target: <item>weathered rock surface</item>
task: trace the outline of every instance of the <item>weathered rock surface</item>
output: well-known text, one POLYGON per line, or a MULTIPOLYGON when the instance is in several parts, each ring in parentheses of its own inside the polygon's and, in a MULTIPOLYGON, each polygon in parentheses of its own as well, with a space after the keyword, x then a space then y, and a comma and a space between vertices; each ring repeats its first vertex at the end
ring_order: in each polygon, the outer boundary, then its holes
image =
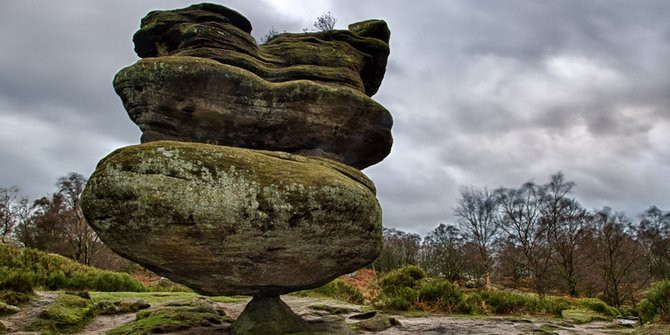
POLYGON ((390 151, 392 143, 391 132, 392 118, 385 108, 360 92, 347 87, 329 86, 303 80, 274 83, 262 79, 245 70, 203 58, 191 57, 161 57, 142 60, 120 72, 115 78, 114 85, 132 119, 143 130, 142 141, 169 140, 200 142, 247 148, 287 152, 329 158, 360 169, 381 161, 390 151))
POLYGON ((391 131, 392 119, 388 111, 368 97, 376 93, 383 78, 389 53, 388 41, 391 34, 383 20, 370 20, 352 24, 348 30, 295 34, 283 33, 259 46, 250 34, 251 24, 239 13, 219 5, 201 4, 177 10, 152 12, 143 19, 140 30, 134 35, 135 49, 138 55, 146 59, 119 72, 114 81, 114 86, 131 118, 143 131, 142 142, 161 140, 190 141, 256 149, 279 151, 330 158, 361 169, 377 163, 389 154, 392 143, 391 131))
POLYGON ((193 56, 207 58, 247 70, 264 79, 273 82, 282 82, 296 80, 312 80, 328 84, 345 85, 362 91, 371 96, 376 93, 384 76, 389 50, 390 31, 383 20, 370 20, 352 24, 349 30, 337 30, 296 34, 286 33, 272 37, 267 43, 259 46, 251 35, 251 25, 245 17, 231 9, 213 4, 199 4, 181 9, 151 12, 142 20, 140 29, 133 37, 136 52, 141 58, 167 56, 193 56))
POLYGON ((237 335, 252 334, 290 334, 309 331, 309 324, 299 316, 292 312, 290 308, 278 297, 254 297, 247 305, 244 310, 237 319, 232 328, 233 334, 237 335))
POLYGON ((259 296, 271 296, 320 286, 338 276, 365 266, 377 257, 381 246, 381 211, 375 197, 373 183, 356 169, 330 160, 298 156, 280 152, 258 151, 204 144, 161 141, 122 148, 103 159, 90 179, 82 196, 82 208, 89 223, 112 250, 164 276, 207 294, 245 294, 259 296))

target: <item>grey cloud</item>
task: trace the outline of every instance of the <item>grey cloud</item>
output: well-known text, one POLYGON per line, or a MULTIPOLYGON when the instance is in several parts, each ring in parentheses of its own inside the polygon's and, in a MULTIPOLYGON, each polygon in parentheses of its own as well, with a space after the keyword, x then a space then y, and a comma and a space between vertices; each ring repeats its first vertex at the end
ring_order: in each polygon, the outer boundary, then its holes
MULTIPOLYGON (((423 233, 443 222, 452 222, 451 209, 458 196, 458 185, 515 186, 529 179, 546 183, 550 174, 560 170, 578 184, 575 195, 588 207, 610 206, 634 214, 653 204, 670 210, 670 184, 662 181, 670 179, 670 94, 670 78, 665 67, 670 55, 670 3, 664 0, 470 1, 426 1, 376 0, 372 1, 332 0, 328 9, 324 2, 309 2, 310 6, 323 6, 338 17, 338 26, 370 18, 385 18, 391 30, 391 56, 383 85, 375 97, 393 113, 395 146, 387 160, 364 171, 376 182, 386 225, 423 233)), ((74 169, 87 175, 100 157, 116 147, 138 142, 139 132, 126 115, 110 84, 114 73, 135 61, 131 39, 141 17, 153 9, 188 6, 189 1, 85 1, 7 0, 0 3, 0 120, 19 122, 13 136, 0 134, 0 185, 18 184, 33 194, 48 192, 56 178, 74 169)), ((277 12, 270 1, 222 1, 251 19, 257 39, 270 29, 299 31, 314 19, 277 12)))

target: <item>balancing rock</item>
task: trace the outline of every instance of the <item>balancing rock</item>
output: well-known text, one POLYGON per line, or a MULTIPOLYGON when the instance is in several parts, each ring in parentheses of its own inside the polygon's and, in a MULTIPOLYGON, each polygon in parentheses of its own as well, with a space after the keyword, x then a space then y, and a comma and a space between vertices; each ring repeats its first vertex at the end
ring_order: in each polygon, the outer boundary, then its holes
POLYGON ((209 295, 249 295, 272 296, 320 286, 341 275, 352 272, 370 263, 377 257, 381 247, 381 212, 372 182, 356 169, 330 160, 304 157, 280 152, 260 151, 196 143, 159 141, 118 149, 102 160, 89 180, 82 198, 82 208, 89 222, 107 246, 117 253, 177 282, 209 295))

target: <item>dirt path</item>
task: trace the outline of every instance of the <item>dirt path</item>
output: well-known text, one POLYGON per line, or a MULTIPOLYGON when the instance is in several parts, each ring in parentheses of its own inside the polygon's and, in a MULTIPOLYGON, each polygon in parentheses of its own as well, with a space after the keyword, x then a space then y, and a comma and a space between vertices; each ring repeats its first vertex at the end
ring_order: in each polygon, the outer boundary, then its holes
POLYGON ((412 318, 398 316, 398 320, 402 323, 402 327, 395 327, 375 334, 386 335, 397 335, 416 334, 429 335, 446 334, 463 335, 486 334, 509 335, 541 333, 546 334, 571 335, 597 335, 626 334, 631 333, 633 329, 616 329, 614 322, 595 322, 583 325, 570 325, 560 320, 547 320, 531 318, 526 319, 499 317, 465 317, 435 316, 412 318))
MULTIPOLYGON (((407 335, 411 334, 424 335, 451 334, 455 335, 486 334, 509 335, 538 333, 560 335, 597 335, 630 334, 634 329, 617 328, 615 322, 597 322, 581 325, 573 325, 559 319, 496 317, 436 316, 417 317, 395 316, 403 325, 395 327, 376 333, 367 332, 366 334, 395 335, 407 335)), ((30 305, 22 307, 21 311, 11 316, 2 318, 2 322, 10 329, 14 331, 7 334, 17 335, 38 334, 36 333, 16 332, 34 321, 57 297, 59 293, 47 292, 39 292, 30 305)), ((325 305, 335 307, 345 307, 355 311, 362 311, 360 306, 329 299, 292 296, 281 297, 291 308, 295 313, 308 320, 314 320, 324 317, 324 313, 309 307, 315 305, 325 305)), ((127 323, 132 322, 135 318, 135 312, 126 314, 97 316, 83 329, 75 334, 82 335, 104 335, 110 330, 127 323)), ((223 308, 228 316, 236 318, 246 305, 247 300, 234 303, 212 302, 216 306, 223 308)), ((204 329, 193 329, 174 334, 182 335, 205 334, 217 334, 222 331, 217 328, 211 328, 204 329)), ((353 319, 345 322, 354 322, 353 319)))
POLYGON ((18 332, 19 329, 21 329, 30 324, 58 297, 58 293, 54 292, 36 292, 37 297, 31 301, 29 305, 22 307, 20 311, 15 314, 0 319, 3 323, 10 331, 8 334, 30 334, 32 333, 18 332))
POLYGON ((109 331, 117 327, 135 320, 136 313, 125 313, 127 314, 111 315, 104 315, 96 316, 86 327, 75 334, 84 335, 104 335, 109 331))

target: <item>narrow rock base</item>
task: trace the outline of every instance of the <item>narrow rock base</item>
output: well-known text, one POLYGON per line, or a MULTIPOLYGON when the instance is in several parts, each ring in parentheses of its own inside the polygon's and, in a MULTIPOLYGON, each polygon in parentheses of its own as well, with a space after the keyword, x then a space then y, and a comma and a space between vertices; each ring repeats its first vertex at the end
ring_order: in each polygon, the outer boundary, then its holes
POLYGON ((251 300, 232 326, 233 334, 238 335, 255 335, 278 334, 288 334, 305 332, 309 332, 310 328, 309 324, 304 320, 293 312, 277 295, 270 297, 255 297, 251 300))

